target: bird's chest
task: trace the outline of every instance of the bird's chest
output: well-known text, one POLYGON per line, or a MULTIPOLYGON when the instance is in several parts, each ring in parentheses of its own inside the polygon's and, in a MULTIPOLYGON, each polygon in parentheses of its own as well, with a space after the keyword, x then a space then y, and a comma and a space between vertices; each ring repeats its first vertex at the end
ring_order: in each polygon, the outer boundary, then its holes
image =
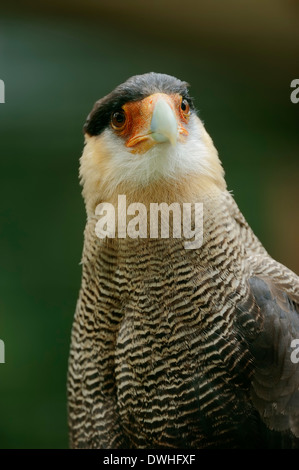
POLYGON ((129 301, 117 336, 115 364, 115 373, 117 392, 117 401, 123 427, 128 435, 132 432, 135 440, 138 435, 137 445, 147 445, 149 440, 155 445, 160 445, 161 434, 177 435, 175 429, 182 420, 182 414, 185 407, 190 409, 184 413, 191 415, 198 411, 195 380, 198 374, 201 352, 200 315, 197 316, 188 299, 188 294, 169 297, 157 292, 156 295, 149 295, 147 299, 141 297, 139 302, 135 300, 129 301))
POLYGON ((120 263, 118 275, 122 282, 119 322, 115 330, 114 372, 118 407, 123 426, 127 433, 138 437, 137 446, 150 442, 154 445, 163 445, 163 438, 173 440, 173 445, 178 445, 182 435, 188 436, 190 429, 196 429, 196 435, 201 436, 203 417, 199 397, 202 396, 202 403, 211 401, 211 391, 224 380, 220 377, 221 363, 222 359, 219 354, 219 348, 226 344, 232 332, 227 327, 224 292, 225 283, 230 276, 216 276, 214 267, 204 268, 199 256, 186 254, 179 256, 169 253, 169 257, 153 258, 149 252, 146 258, 135 254, 135 264, 127 258, 123 267, 120 263))

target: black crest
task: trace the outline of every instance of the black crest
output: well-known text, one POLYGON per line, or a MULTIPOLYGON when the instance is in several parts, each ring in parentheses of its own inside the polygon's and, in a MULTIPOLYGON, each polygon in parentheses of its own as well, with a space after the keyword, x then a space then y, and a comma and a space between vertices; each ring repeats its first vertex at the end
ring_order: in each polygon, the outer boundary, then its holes
POLYGON ((188 92, 188 85, 187 83, 169 75, 151 72, 143 75, 138 75, 131 77, 125 82, 116 87, 112 92, 96 102, 91 112, 88 116, 83 130, 90 135, 98 135, 109 125, 112 113, 121 108, 125 103, 139 100, 156 93, 163 93, 170 94, 177 93, 181 95, 189 102, 191 109, 195 109, 188 92))

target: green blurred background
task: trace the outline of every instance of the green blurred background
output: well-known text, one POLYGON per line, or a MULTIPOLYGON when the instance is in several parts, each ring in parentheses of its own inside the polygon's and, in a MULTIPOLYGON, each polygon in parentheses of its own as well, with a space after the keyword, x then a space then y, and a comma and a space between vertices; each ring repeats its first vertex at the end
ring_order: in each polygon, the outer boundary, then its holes
POLYGON ((299 106, 290 102, 290 82, 299 76, 299 4, 297 0, 206 1, 192 0, 157 1, 117 0, 109 2, 48 0, 38 3, 32 0, 0 8, 0 77, 5 83, 5 104, 0 104, 0 199, 1 203, 0 290, 0 338, 5 341, 6 363, 0 365, 0 448, 68 448, 66 404, 66 377, 71 325, 80 283, 81 270, 79 265, 82 247, 85 212, 78 180, 78 161, 83 145, 82 125, 94 102, 130 76, 150 71, 168 73, 188 81, 201 116, 219 151, 226 173, 227 182, 245 216, 272 256, 299 273, 298 235, 299 157, 299 106))

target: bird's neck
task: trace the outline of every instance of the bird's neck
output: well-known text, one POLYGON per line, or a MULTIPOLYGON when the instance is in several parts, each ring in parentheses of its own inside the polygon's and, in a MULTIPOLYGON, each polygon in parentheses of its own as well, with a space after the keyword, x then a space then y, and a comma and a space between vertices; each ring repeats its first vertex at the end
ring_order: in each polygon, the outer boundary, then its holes
MULTIPOLYGON (((97 224, 100 218, 108 213, 99 210, 94 214, 89 215, 85 232, 85 243, 83 261, 96 262, 98 254, 107 243, 117 252, 121 246, 122 252, 127 242, 128 246, 136 243, 138 247, 138 238, 132 241, 132 237, 127 229, 130 220, 136 215, 141 213, 139 208, 141 204, 146 217, 146 237, 142 240, 142 244, 151 239, 151 212, 153 203, 161 207, 162 202, 168 208, 174 203, 181 208, 179 213, 180 219, 179 223, 184 224, 184 210, 186 206, 190 207, 192 218, 189 223, 190 233, 202 230, 205 244, 213 234, 214 220, 223 215, 227 209, 224 205, 226 190, 213 182, 189 178, 185 181, 157 183, 143 188, 127 191, 125 187, 119 188, 119 191, 101 204, 104 209, 108 207, 108 211, 113 210, 109 215, 110 227, 114 228, 114 235, 107 240, 98 237, 97 224), (120 236, 119 225, 126 221, 126 237, 120 236), (194 222, 194 213, 195 207, 202 211, 203 215, 198 217, 198 222, 194 222), (108 203, 106 207, 102 204, 108 203)), ((169 238, 173 238, 173 212, 169 218, 170 223, 169 238)), ((161 219, 156 233, 161 234, 161 219)), ((186 228, 181 225, 182 238, 186 228)), ((154 243, 149 243, 149 247, 153 247, 154 243)), ((201 239, 198 234, 197 240, 201 239)))
POLYGON ((134 203, 141 203, 148 207, 150 203, 165 203, 169 204, 176 203, 188 203, 216 201, 221 193, 226 190, 226 183, 220 171, 215 179, 202 175, 190 175, 176 179, 160 179, 145 186, 135 186, 132 184, 119 184, 112 193, 105 184, 101 184, 101 190, 96 200, 90 201, 86 201, 86 206, 88 218, 93 218, 96 208, 98 204, 107 202, 116 206, 120 195, 126 196, 127 205, 134 203))

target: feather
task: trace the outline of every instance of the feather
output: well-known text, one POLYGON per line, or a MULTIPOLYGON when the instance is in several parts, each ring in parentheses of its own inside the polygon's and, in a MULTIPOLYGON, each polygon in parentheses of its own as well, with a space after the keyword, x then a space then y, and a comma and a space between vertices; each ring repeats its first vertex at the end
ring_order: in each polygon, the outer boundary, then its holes
POLYGON ((137 100, 154 92, 159 82, 159 93, 182 93, 187 97, 186 84, 175 79, 151 75, 147 88, 147 76, 129 81, 96 105, 86 125, 86 143, 81 160, 80 173, 87 213, 82 260, 82 281, 72 331, 68 377, 68 410, 71 448, 299 448, 299 367, 292 360, 292 341, 299 338, 299 279, 297 275, 271 258, 250 228, 225 184, 222 167, 212 141, 192 107, 186 142, 175 147, 157 143, 160 164, 155 163, 152 152, 132 154, 125 148, 124 141, 109 128, 109 117, 113 109, 128 100, 137 100), (94 211, 98 203, 105 202, 116 205, 119 196, 125 194, 127 203, 141 202, 148 211, 151 203, 203 203, 203 246, 193 250, 184 248, 184 238, 146 238, 98 238, 95 228, 100 216, 94 211))

